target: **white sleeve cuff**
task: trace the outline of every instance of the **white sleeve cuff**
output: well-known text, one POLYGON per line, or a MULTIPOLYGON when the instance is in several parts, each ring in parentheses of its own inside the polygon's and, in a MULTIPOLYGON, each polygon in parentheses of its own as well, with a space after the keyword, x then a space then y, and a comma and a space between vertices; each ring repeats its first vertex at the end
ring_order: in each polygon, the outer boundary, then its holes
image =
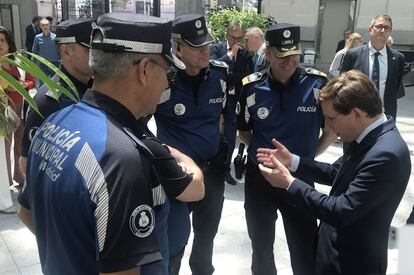
POLYGON ((289 171, 294 172, 296 172, 298 168, 300 161, 300 157, 298 155, 292 154, 292 161, 290 166, 288 167, 289 171))

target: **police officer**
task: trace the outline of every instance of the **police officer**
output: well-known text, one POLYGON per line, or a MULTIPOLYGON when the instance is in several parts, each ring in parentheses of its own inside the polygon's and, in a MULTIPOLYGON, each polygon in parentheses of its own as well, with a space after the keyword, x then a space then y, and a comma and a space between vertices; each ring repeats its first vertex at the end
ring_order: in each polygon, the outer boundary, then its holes
MULTIPOLYGON (((193 274, 212 274, 214 270, 212 263, 213 241, 216 234, 220 220, 224 197, 224 167, 227 151, 221 144, 220 131, 220 117, 225 102, 227 74, 227 65, 223 62, 209 60, 209 45, 215 40, 208 32, 204 16, 198 15, 184 15, 176 18, 173 22, 173 47, 177 56, 186 66, 186 71, 179 71, 175 83, 171 84, 171 88, 163 93, 155 114, 155 118, 157 126, 157 137, 163 142, 176 148, 192 158, 203 169, 205 188, 205 198, 199 202, 190 205, 193 215, 193 226, 194 238, 190 260, 190 265, 193 274)), ((188 215, 188 209, 186 205, 173 201, 171 205, 168 228, 170 239, 170 274, 178 274, 181 260, 190 232, 190 223, 188 215)))
POLYGON ((285 202, 284 196, 285 190, 272 188, 260 173, 256 156, 257 147, 271 147, 273 137, 283 141, 287 148, 298 155, 313 158, 319 152, 329 146, 332 136, 324 131, 319 139, 320 130, 324 123, 321 108, 315 98, 315 94, 325 85, 327 80, 325 74, 310 68, 299 67, 300 47, 300 30, 298 26, 290 24, 275 24, 270 27, 266 34, 266 56, 270 63, 270 69, 264 73, 257 72, 243 79, 244 87, 238 108, 238 127, 241 139, 249 145, 247 167, 245 179, 245 206, 247 227, 252 244, 252 273, 263 275, 276 274, 273 250, 273 246, 275 238, 275 224, 278 209, 282 214, 286 235, 291 257, 292 268, 295 275, 303 274, 309 275, 315 273, 313 243, 317 228, 315 219, 285 202))
MULTIPOLYGON (((71 81, 74 85, 81 98, 86 90, 91 84, 91 71, 88 65, 90 44, 90 36, 92 29, 92 20, 86 20, 82 19, 74 20, 71 19, 63 22, 57 26, 55 42, 57 42, 62 64, 61 70, 71 81)), ((25 173, 28 153, 31 141, 36 131, 46 117, 60 109, 76 102, 58 91, 57 95, 49 90, 46 85, 42 85, 34 99, 39 110, 40 114, 30 108, 27 113, 22 143, 22 153, 20 159, 21 172, 25 173)), ((67 90, 74 93, 66 83, 60 79, 57 74, 51 79, 58 82, 67 90)))
POLYGON ((154 112, 161 93, 168 87, 167 72, 172 64, 185 68, 171 53, 171 22, 153 17, 131 14, 112 14, 101 15, 97 21, 98 26, 92 32, 91 66, 95 79, 92 90, 87 90, 81 102, 67 107, 49 116, 37 131, 29 152, 26 186, 19 198, 20 207, 19 216, 36 235, 42 268, 44 274, 139 274, 141 266, 161 259, 154 235, 154 221, 152 181, 157 175, 148 149, 134 134, 138 119, 154 112))

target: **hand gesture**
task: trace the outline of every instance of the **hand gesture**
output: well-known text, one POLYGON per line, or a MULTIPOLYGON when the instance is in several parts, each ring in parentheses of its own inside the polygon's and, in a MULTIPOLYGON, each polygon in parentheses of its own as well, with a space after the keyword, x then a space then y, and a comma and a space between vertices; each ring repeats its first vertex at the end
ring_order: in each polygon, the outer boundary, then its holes
POLYGON ((291 175, 289 171, 275 156, 271 155, 270 154, 269 160, 271 164, 270 166, 264 166, 263 164, 259 164, 259 168, 262 174, 269 183, 274 187, 283 188, 283 189, 287 189, 294 180, 295 178, 291 175))
POLYGON ((262 148, 258 148, 257 153, 257 158, 260 163, 267 167, 273 168, 273 163, 269 157, 273 156, 278 159, 281 163, 283 165, 286 167, 290 167, 290 166, 292 162, 292 155, 288 149, 281 143, 276 140, 277 139, 272 139, 272 142, 276 149, 262 148))

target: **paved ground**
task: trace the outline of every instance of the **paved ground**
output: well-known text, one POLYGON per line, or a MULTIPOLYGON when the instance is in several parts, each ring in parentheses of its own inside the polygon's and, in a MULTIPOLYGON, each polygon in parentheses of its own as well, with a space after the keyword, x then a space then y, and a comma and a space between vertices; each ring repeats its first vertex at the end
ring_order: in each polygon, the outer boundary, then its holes
MULTIPOLYGON (((250 274, 250 259, 251 249, 246 228, 243 205, 244 196, 243 191, 243 183, 236 186, 226 185, 226 198, 219 231, 215 241, 214 262, 216 269, 215 275, 244 275, 250 274)), ((0 214, 0 274, 7 275, 25 274, 32 275, 41 274, 35 239, 15 215, 8 215, 0 214)), ((413 110, 414 102, 414 86, 406 90, 407 96, 399 101, 398 126, 411 151, 413 165, 414 163, 414 114, 413 110)), ((277 220, 275 250, 278 274, 284 275, 291 274, 289 254, 281 220, 277 220)), ((397 229, 404 225, 414 203, 414 177, 411 177, 406 193, 393 220, 392 226, 397 229)), ((397 274, 398 256, 398 251, 395 239, 390 239, 388 253, 388 260, 389 264, 387 274, 397 274)), ((340 145, 334 144, 322 155, 318 159, 329 162, 334 160, 342 153, 340 145)), ((186 275, 191 274, 188 265, 188 251, 186 251, 181 274, 186 275)), ((325 187, 318 186, 319 190, 326 192, 330 191, 325 187)))

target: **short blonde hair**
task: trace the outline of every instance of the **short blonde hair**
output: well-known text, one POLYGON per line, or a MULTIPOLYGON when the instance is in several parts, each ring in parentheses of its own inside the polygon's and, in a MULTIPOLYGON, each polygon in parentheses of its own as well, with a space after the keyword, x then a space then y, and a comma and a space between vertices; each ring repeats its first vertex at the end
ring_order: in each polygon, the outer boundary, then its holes
POLYGON ((363 43, 363 36, 360 34, 356 32, 355 32, 351 34, 347 40, 344 48, 348 50, 349 49, 357 47, 359 42, 362 43, 363 43))

